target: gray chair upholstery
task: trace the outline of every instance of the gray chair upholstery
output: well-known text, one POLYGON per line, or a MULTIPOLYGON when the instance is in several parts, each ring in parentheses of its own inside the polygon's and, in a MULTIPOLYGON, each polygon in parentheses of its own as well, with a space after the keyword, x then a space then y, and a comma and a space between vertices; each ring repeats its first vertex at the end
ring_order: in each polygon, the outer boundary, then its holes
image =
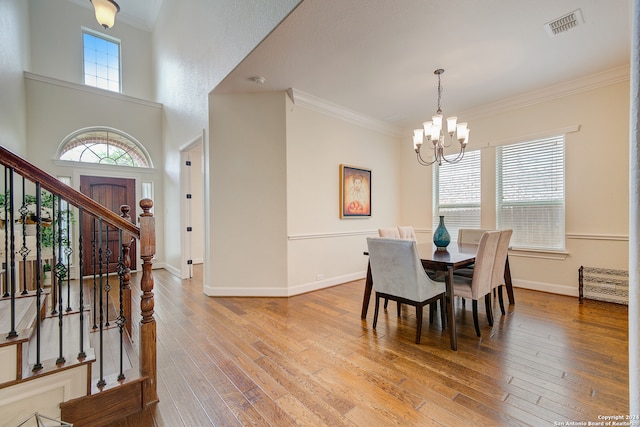
POLYGON ((440 301, 441 307, 441 319, 443 328, 446 324, 446 318, 445 285, 431 280, 425 272, 417 250, 415 241, 401 239, 379 238, 367 238, 373 285, 376 296, 376 301, 373 328, 376 328, 379 309, 380 298, 388 298, 398 302, 415 306, 417 320, 416 343, 420 343, 423 309, 425 305, 440 301))
POLYGON ((500 237, 498 242, 492 275, 492 288, 497 290, 500 308, 502 315, 505 315, 505 311, 502 290, 502 286, 504 283, 504 276, 506 261, 508 254, 508 250, 510 241, 513 231, 512 229, 505 229, 500 231, 500 237))
MULTIPOLYGON (((494 231, 489 229, 478 229, 462 228, 458 230, 457 244, 465 244, 478 245, 481 238, 485 231, 494 231)), ((469 266, 455 271, 454 274, 459 276, 463 276, 471 278, 473 275, 473 264, 469 266)))
POLYGON ((486 312, 489 324, 493 326, 493 319, 490 294, 493 287, 493 273, 497 247, 501 232, 499 231, 488 231, 483 234, 479 242, 472 278, 462 276, 454 275, 454 280, 453 287, 455 296, 472 299, 473 303, 473 312, 474 324, 477 336, 481 336, 478 323, 477 302, 480 298, 485 297, 486 312))

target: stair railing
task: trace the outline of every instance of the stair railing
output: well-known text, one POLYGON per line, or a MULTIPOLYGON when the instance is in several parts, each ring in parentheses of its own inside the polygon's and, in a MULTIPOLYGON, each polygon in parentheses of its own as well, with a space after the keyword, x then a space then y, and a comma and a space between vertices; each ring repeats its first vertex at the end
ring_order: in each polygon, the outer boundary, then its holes
MULTIPOLYGON (((86 299, 82 277, 83 254, 87 251, 87 238, 79 227, 77 245, 73 245, 71 235, 71 215, 77 215, 80 225, 86 216, 92 218, 97 231, 91 238, 93 259, 99 268, 98 276, 94 282, 94 294, 101 302, 91 310, 99 317, 93 323, 100 331, 99 354, 103 351, 102 332, 114 320, 120 333, 120 370, 115 381, 122 382, 125 378, 122 361, 123 343, 132 337, 132 294, 130 284, 130 247, 134 239, 138 239, 140 257, 142 261, 139 337, 139 376, 144 379, 143 402, 144 406, 157 401, 156 380, 156 326, 154 314, 152 259, 155 254, 155 219, 150 211, 154 203, 149 199, 140 200, 139 227, 130 222, 129 207, 123 204, 120 216, 8 150, 0 146, 0 162, 4 167, 4 189, 0 211, 4 220, 5 239, 0 244, 4 249, 4 258, 0 262, 5 268, 1 297, 10 302, 11 322, 6 340, 18 338, 15 319, 17 298, 28 295, 26 263, 31 251, 26 239, 26 218, 30 213, 27 208, 26 191, 35 189, 35 280, 36 307, 36 361, 31 368, 35 373, 43 369, 40 353, 41 299, 45 290, 43 274, 43 239, 50 239, 52 264, 51 269, 51 316, 58 316, 60 340, 58 357, 55 363, 59 368, 70 362, 65 359, 63 344, 63 327, 66 313, 73 312, 70 275, 71 257, 74 246, 78 247, 79 261, 78 313, 80 320, 80 340, 77 360, 82 361, 87 357, 83 331, 84 323, 92 320, 84 318, 86 299), (113 255, 102 241, 103 230, 118 233, 119 252, 117 261, 118 295, 114 297, 110 292, 109 273, 102 270, 113 255), (118 311, 115 319, 108 318, 109 298, 118 300, 118 311), (51 197, 51 222, 43 214, 43 197, 51 197), (52 229, 43 233, 46 224, 52 229), (16 265, 23 268, 21 275, 16 265), (66 282, 66 297, 63 290, 66 282)), ((98 358, 100 373, 96 386, 99 390, 118 384, 107 384, 102 369, 102 358, 98 358)))

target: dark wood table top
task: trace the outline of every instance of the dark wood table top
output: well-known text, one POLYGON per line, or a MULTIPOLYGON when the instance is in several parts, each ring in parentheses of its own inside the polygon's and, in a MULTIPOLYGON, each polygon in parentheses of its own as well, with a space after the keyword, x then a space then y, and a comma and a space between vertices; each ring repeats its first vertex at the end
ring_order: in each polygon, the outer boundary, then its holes
POLYGON ((417 245, 419 255, 424 265, 434 269, 446 271, 448 267, 453 267, 454 270, 474 263, 477 250, 477 245, 451 243, 446 250, 440 250, 432 243, 423 243, 417 245))

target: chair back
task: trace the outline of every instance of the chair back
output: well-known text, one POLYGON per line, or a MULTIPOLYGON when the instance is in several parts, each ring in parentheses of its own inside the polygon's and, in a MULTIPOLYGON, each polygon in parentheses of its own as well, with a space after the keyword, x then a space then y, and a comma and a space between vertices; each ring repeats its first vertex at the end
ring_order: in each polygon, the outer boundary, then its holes
POLYGON ((505 229, 500 231, 500 235, 497 247, 492 276, 492 288, 496 288, 504 283, 504 273, 510 240, 513 230, 511 229, 505 229))
POLYGON ((393 227, 394 228, 382 228, 378 229, 379 237, 390 238, 395 238, 399 239, 400 238, 400 234, 397 228, 393 227))
POLYGON ((410 240, 417 241, 417 240, 414 228, 411 226, 398 226, 398 230, 400 238, 410 240))
POLYGON ((457 244, 469 244, 478 245, 483 234, 488 231, 492 231, 494 230, 482 229, 472 229, 468 228, 464 229, 462 228, 458 230, 457 244))
POLYGON ((495 261, 497 247, 501 232, 497 231, 488 231, 483 234, 479 242, 474 266, 471 287, 472 299, 476 300, 490 292, 492 288, 493 269, 495 261))
POLYGON ((422 302, 445 291, 445 284, 433 281, 427 276, 420 260, 415 241, 402 239, 380 238, 367 238, 367 243, 374 291, 405 298, 412 301, 422 302))

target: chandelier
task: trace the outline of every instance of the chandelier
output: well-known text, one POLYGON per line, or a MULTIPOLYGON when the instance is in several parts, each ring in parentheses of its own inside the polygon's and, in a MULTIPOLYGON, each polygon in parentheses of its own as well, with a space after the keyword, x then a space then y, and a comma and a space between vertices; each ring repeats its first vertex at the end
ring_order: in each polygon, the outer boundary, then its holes
POLYGON ((438 107, 436 115, 432 116, 432 120, 423 123, 423 128, 414 130, 413 140, 414 148, 419 164, 429 166, 435 163, 441 166, 443 161, 449 163, 455 163, 459 161, 463 158, 465 149, 468 142, 469 134, 469 130, 466 123, 457 123, 457 117, 448 117, 446 120, 448 138, 443 131, 443 117, 441 107, 441 99, 442 89, 440 77, 444 72, 444 69, 438 69, 433 72, 438 76, 438 107), (434 161, 425 161, 422 157, 421 150, 424 138, 433 150, 434 161), (447 158, 444 154, 444 149, 452 145, 454 140, 457 140, 460 145, 460 151, 455 158, 447 158))
POLYGON ((100 25, 101 25, 106 29, 110 28, 114 25, 115 21, 115 15, 119 12, 120 8, 118 4, 113 0, 90 0, 94 7, 96 19, 100 25))

